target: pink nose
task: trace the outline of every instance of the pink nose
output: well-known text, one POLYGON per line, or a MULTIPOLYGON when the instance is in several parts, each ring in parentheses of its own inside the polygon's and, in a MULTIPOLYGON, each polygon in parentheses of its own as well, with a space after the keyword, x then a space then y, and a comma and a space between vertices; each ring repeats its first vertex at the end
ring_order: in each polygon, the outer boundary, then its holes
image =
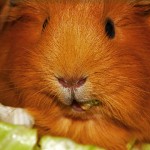
POLYGON ((81 78, 77 80, 72 80, 74 79, 68 80, 63 79, 65 78, 57 78, 59 83, 65 88, 78 88, 84 85, 87 79, 88 78, 81 78))

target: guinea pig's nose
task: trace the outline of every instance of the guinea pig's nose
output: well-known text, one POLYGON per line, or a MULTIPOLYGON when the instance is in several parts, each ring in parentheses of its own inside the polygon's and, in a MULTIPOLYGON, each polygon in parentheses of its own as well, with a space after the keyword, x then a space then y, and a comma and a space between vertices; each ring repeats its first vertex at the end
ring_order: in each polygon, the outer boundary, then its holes
POLYGON ((75 80, 75 79, 66 80, 66 79, 59 77, 61 78, 57 78, 59 83, 65 88, 78 88, 84 85, 87 79, 86 77, 78 79, 75 80))

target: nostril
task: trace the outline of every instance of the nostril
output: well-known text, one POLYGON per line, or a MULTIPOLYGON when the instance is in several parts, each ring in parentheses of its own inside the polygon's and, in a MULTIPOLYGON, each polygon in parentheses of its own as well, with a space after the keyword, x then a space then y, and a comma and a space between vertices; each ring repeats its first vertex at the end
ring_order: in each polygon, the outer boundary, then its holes
POLYGON ((61 77, 57 77, 58 82, 64 87, 67 88, 78 88, 85 84, 85 83, 87 79, 88 78, 80 78, 79 80, 75 79, 65 80, 65 79, 61 77))
POLYGON ((82 78, 79 80, 78 81, 76 84, 77 87, 79 87, 85 84, 85 83, 87 79, 88 78, 82 78))
POLYGON ((57 78, 59 83, 64 87, 66 88, 69 87, 68 83, 65 79, 61 78, 57 78))

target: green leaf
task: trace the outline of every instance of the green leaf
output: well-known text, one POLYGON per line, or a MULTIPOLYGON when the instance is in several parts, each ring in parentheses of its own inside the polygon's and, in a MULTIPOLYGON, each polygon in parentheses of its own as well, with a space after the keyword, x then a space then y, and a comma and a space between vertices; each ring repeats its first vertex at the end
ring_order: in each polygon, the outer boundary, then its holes
POLYGON ((51 149, 56 150, 61 150, 59 149, 64 150, 105 150, 94 146, 88 146, 90 145, 85 146, 77 144, 71 140, 64 138, 54 137, 46 136, 42 138, 40 142, 41 150, 47 150, 51 149))
POLYGON ((150 144, 143 144, 142 146, 142 150, 150 150, 150 144))
POLYGON ((37 139, 37 134, 36 130, 32 129, 29 129, 22 126, 17 126, 4 123, 0 123, 0 150, 33 150, 34 146, 35 146, 37 139))
POLYGON ((128 143, 127 146, 127 150, 133 150, 136 140, 137 139, 134 139, 128 143))

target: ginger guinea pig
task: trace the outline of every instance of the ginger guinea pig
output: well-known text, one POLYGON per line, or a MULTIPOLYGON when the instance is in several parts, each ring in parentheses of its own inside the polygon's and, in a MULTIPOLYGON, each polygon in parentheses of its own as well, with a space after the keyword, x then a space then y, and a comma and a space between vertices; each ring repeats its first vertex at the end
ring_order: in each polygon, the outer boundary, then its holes
POLYGON ((70 138, 79 143, 86 144, 92 144, 106 148, 110 150, 122 150, 126 149, 126 145, 130 140, 135 139, 139 142, 150 142, 150 15, 150 2, 146 0, 126 0, 122 1, 116 0, 85 1, 61 0, 57 1, 49 0, 42 1, 38 0, 27 0, 17 1, 14 0, 10 2, 9 9, 5 22, 0 34, 0 102, 6 105, 25 108, 35 117, 35 127, 38 128, 40 135, 47 134, 55 136, 61 136, 70 138))

